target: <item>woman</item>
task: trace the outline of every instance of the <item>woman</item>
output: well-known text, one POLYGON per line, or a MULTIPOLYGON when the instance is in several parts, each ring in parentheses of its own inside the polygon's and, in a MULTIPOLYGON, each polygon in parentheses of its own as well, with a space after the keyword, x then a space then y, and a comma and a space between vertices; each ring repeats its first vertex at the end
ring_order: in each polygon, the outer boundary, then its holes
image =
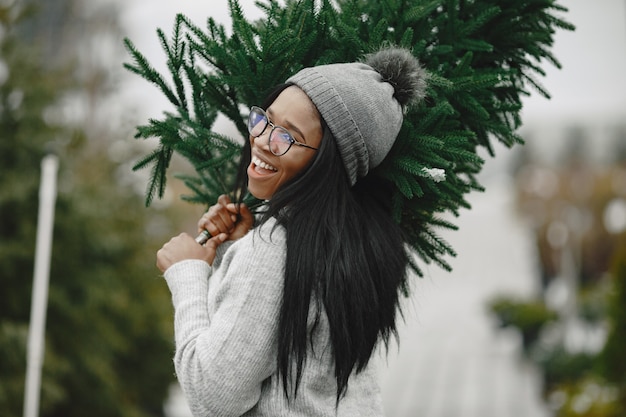
POLYGON ((381 416, 383 411, 372 355, 380 341, 387 344, 390 335, 395 333, 399 291, 404 281, 408 259, 401 231, 390 216, 388 185, 368 173, 386 157, 402 125, 403 108, 412 100, 424 97, 425 74, 409 51, 401 49, 385 49, 369 57, 366 63, 332 64, 303 69, 275 91, 261 107, 252 107, 248 120, 249 141, 244 147, 237 190, 245 190, 267 203, 257 222, 244 204, 232 204, 225 195, 199 220, 199 229, 208 231, 212 237, 202 246, 186 233, 172 239, 157 253, 157 265, 163 272, 172 294, 175 311, 176 373, 195 416, 381 416))

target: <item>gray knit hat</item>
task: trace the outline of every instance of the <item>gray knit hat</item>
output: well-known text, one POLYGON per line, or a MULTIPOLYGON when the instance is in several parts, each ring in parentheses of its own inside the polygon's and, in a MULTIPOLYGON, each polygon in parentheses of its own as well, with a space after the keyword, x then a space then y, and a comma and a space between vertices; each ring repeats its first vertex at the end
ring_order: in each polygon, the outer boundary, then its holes
POLYGON ((370 169, 379 165, 389 152, 400 130, 403 120, 403 107, 413 100, 424 98, 426 86, 426 73, 408 50, 397 48, 388 48, 368 56, 365 63, 349 63, 324 65, 303 69, 287 80, 301 88, 313 102, 330 129, 335 138, 351 184, 355 184, 358 178, 367 175, 370 169))

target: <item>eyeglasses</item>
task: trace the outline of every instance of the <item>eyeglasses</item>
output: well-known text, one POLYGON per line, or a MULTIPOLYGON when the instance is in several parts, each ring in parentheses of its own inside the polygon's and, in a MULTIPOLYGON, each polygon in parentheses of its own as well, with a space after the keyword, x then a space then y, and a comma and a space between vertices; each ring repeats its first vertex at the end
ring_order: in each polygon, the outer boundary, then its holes
POLYGON ((254 106, 251 107, 248 119, 248 132, 254 137, 259 137, 264 133, 268 125, 272 127, 268 139, 269 148, 272 153, 277 156, 282 156, 290 149, 293 144, 315 150, 318 149, 295 140, 291 134, 283 127, 277 126, 270 122, 265 111, 258 107, 254 106))

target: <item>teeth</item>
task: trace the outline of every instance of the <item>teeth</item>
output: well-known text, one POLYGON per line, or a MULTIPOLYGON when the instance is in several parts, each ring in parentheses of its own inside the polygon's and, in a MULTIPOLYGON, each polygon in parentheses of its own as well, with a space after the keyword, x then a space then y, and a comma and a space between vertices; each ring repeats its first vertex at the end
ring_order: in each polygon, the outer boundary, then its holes
POLYGON ((266 163, 262 161, 258 158, 254 156, 252 158, 252 162, 257 166, 267 170, 276 171, 277 171, 277 168, 273 167, 273 166, 266 163))

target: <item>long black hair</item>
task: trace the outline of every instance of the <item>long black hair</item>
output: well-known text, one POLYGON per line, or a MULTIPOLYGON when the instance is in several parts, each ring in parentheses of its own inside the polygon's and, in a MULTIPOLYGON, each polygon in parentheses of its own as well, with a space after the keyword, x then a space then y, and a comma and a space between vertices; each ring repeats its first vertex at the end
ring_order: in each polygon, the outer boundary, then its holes
MULTIPOLYGON (((274 217, 286 230, 287 249, 282 303, 280 310, 277 364, 287 398, 297 393, 307 355, 307 345, 316 327, 308 328, 310 303, 314 303, 316 314, 312 322, 318 323, 320 314, 326 314, 329 323, 337 386, 337 401, 346 392, 349 378, 353 371, 360 372, 368 363, 379 340, 387 344, 391 335, 396 335, 396 318, 399 311, 399 291, 405 277, 408 258, 401 231, 391 217, 389 189, 385 181, 372 175, 362 178, 352 188, 331 132, 322 120, 323 137, 319 149, 307 168, 283 185, 271 198, 261 221, 274 217)), ((245 172, 250 160, 250 142, 244 147, 237 188, 245 190, 247 178, 245 172)), ((289 84, 278 86, 262 105, 266 109, 289 84)))

